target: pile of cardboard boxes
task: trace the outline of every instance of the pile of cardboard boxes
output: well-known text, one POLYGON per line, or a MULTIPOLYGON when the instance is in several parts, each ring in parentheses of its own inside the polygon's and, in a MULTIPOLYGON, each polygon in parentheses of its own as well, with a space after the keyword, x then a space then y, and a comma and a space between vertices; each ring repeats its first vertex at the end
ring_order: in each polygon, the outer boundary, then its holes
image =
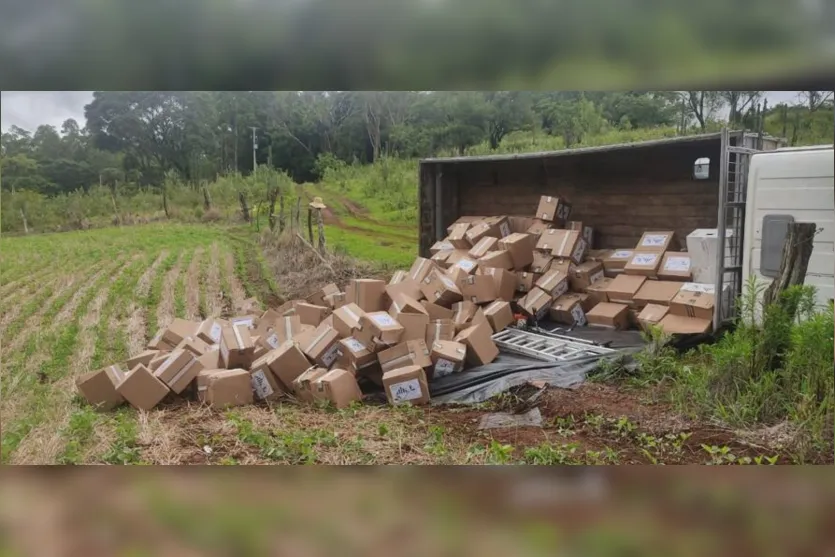
POLYGON ((426 403, 429 399, 428 381, 493 361, 499 352, 491 336, 514 323, 519 315, 575 326, 593 325, 616 328, 659 326, 669 333, 705 332, 710 329, 713 307, 712 286, 692 283, 689 254, 674 250, 676 238, 671 231, 648 231, 633 249, 593 250, 593 229, 570 219, 571 205, 559 197, 542 196, 534 217, 463 217, 448 227, 448 236, 431 247, 431 258, 417 258, 409 271, 397 271, 388 283, 375 279, 353 279, 343 288, 331 283, 302 300, 293 300, 280 307, 227 319, 210 318, 198 323, 178 318, 157 333, 143 352, 122 363, 85 375, 76 382, 80 393, 91 403, 106 409, 126 402, 145 411, 156 406, 172 393, 214 406, 241 405, 291 394, 302 401, 328 400, 340 409, 361 398, 360 379, 382 386, 389 403, 426 403))

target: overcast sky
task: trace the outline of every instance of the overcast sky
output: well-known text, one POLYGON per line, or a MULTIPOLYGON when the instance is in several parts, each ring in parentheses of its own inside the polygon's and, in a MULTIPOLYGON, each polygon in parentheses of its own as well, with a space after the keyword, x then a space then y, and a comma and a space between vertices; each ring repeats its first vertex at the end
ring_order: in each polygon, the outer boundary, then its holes
MULTIPOLYGON (((31 91, 20 91, 14 92, 2 91, 0 95, 0 127, 4 132, 13 125, 32 131, 42 124, 52 125, 59 129, 62 123, 69 118, 75 118, 81 127, 85 126, 84 111, 84 105, 89 103, 92 99, 92 91, 55 91, 51 92, 31 91)), ((767 94, 768 102, 772 106, 781 102, 797 103, 797 91, 774 91, 767 94)))

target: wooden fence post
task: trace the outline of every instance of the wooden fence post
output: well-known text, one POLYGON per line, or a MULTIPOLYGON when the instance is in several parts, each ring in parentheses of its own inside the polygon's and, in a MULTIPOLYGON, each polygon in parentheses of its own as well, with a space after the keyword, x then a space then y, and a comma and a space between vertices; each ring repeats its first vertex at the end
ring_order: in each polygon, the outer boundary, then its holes
POLYGON ((284 232, 285 226, 285 205, 284 196, 281 192, 280 199, 279 225, 280 234, 284 232))
POLYGON ((307 213, 307 224, 309 241, 312 245, 314 241, 312 223, 312 208, 310 206, 307 213))
POLYGON ((320 252, 323 253, 325 252, 325 244, 326 244, 324 227, 322 211, 321 209, 316 209, 317 216, 318 238, 318 247, 320 252))

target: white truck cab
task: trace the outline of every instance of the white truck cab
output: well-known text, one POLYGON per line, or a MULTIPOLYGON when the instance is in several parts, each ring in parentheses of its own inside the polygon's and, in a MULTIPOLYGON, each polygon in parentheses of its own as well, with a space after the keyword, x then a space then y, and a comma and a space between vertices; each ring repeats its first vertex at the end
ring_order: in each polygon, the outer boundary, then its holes
POLYGON ((748 175, 742 274, 743 279, 753 276, 768 284, 778 275, 784 241, 789 222, 815 223, 818 230, 807 272, 805 283, 817 287, 817 304, 824 308, 835 296, 835 165, 832 145, 779 149, 754 154, 751 158, 748 175))

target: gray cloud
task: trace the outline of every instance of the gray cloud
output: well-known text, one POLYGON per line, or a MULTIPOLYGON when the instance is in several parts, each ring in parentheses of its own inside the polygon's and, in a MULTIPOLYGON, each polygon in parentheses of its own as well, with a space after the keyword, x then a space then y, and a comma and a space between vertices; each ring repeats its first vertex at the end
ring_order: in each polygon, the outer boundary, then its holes
POLYGON ((85 125, 84 112, 84 105, 89 103, 92 99, 92 91, 3 91, 0 95, 0 128, 5 131, 13 125, 32 131, 40 125, 53 125, 58 129, 67 118, 75 118, 81 127, 85 125))

